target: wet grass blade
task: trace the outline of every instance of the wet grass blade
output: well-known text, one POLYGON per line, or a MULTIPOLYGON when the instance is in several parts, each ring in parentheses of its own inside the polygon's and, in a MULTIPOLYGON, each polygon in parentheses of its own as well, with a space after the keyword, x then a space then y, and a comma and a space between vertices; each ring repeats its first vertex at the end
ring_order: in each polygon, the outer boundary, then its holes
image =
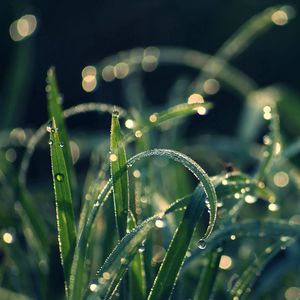
POLYGON ((50 68, 47 74, 47 84, 46 88, 48 101, 48 110, 50 119, 55 118, 57 128, 59 128, 59 135, 61 146, 62 144, 65 149, 63 154, 64 156, 67 169, 66 170, 68 175, 72 191, 74 195, 76 184, 75 173, 73 165, 69 140, 64 118, 64 114, 61 106, 62 98, 59 92, 56 77, 54 68, 50 68))
POLYGON ((52 127, 50 131, 50 144, 51 160, 53 181, 55 194, 56 212, 58 235, 58 237, 61 259, 64 271, 66 292, 69 290, 67 288, 70 277, 70 272, 76 241, 76 229, 73 208, 70 181, 68 175, 67 168, 60 139, 55 120, 54 118, 52 122, 52 127))
POLYGON ((92 280, 89 286, 88 299, 99 299, 100 296, 102 300, 103 299, 111 299, 112 295, 116 290, 121 280, 128 268, 130 263, 138 252, 138 249, 149 233, 154 227, 155 221, 159 219, 157 215, 146 220, 125 236, 124 237, 112 252, 98 272, 96 278, 92 280))
POLYGON ((207 247, 202 250, 198 249, 192 253, 192 256, 187 259, 184 268, 185 270, 189 264, 197 258, 204 255, 208 252, 219 247, 224 241, 229 240, 231 235, 233 234, 239 237, 255 237, 255 238, 267 236, 270 237, 279 237, 283 236, 292 237, 300 237, 300 225, 294 224, 290 224, 284 220, 265 221, 253 220, 247 220, 239 223, 227 224, 225 228, 214 231, 213 233, 207 241, 207 247))
POLYGON ((270 246, 265 249, 244 271, 239 278, 230 291, 230 293, 234 299, 235 298, 241 299, 245 299, 251 290, 251 288, 257 279, 259 275, 270 261, 280 252, 282 248, 286 243, 286 242, 279 241, 274 243, 270 246))
MULTIPOLYGON (((144 266, 143 260, 143 256, 142 252, 144 251, 144 241, 143 241, 139 248, 139 252, 135 254, 134 259, 133 257, 132 263, 129 269, 129 294, 131 298, 131 300, 141 300, 146 298, 146 282, 144 266)), ((128 230, 131 231, 136 227, 136 222, 133 214, 130 211, 128 221, 128 230)))
MULTIPOLYGON (((178 275, 186 257, 186 253, 190 244, 193 233, 205 207, 205 200, 206 196, 204 192, 198 188, 197 188, 193 194, 184 214, 183 218, 174 235, 167 252, 156 277, 152 288, 148 297, 148 300, 161 300, 170 298, 178 277, 178 275)), ((200 242, 204 242, 204 240, 200 242)))
POLYGON ((119 121, 119 115, 116 110, 112 115, 111 131, 110 148, 111 153, 110 156, 111 172, 111 176, 113 183, 113 194, 115 214, 117 227, 120 239, 126 234, 127 222, 128 209, 129 203, 129 191, 128 172, 126 169, 121 175, 121 171, 126 167, 126 156, 124 140, 119 121))

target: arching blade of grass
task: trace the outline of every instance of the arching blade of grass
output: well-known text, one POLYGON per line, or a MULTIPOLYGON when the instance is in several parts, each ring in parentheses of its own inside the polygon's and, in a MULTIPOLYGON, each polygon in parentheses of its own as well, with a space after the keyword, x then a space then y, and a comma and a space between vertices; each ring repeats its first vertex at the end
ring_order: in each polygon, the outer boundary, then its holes
MULTIPOLYGON (((180 118, 197 113, 199 109, 203 109, 207 110, 211 108, 213 104, 206 102, 204 103, 196 103, 190 104, 186 103, 180 104, 173 106, 166 110, 158 113, 154 113, 150 115, 148 120, 143 124, 142 124, 140 128, 137 128, 135 132, 137 132, 137 130, 141 131, 141 133, 145 133, 149 131, 151 129, 157 127, 164 122, 176 119, 176 118, 180 118)), ((128 142, 134 140, 135 138, 134 134, 130 134, 126 136, 126 141, 128 142)))
POLYGON ((259 275, 270 261, 279 253, 284 245, 285 248, 286 242, 279 241, 274 243, 268 247, 252 262, 249 265, 244 271, 239 278, 230 291, 233 298, 243 299, 247 298, 247 296, 251 290, 251 288, 257 279, 259 275))
POLYGON ((202 250, 196 249, 192 254, 186 261, 184 268, 185 270, 190 263, 199 257, 204 255, 208 252, 220 246, 224 241, 229 240, 231 235, 233 234, 240 238, 243 237, 256 237, 254 238, 263 237, 279 237, 283 236, 292 237, 300 237, 300 225, 290 224, 286 221, 282 220, 266 221, 251 220, 247 220, 239 223, 227 224, 225 228, 214 231, 210 237, 207 241, 207 247, 202 250))
POLYGON ((274 25, 272 20, 272 16, 276 11, 280 9, 280 6, 275 6, 269 8, 258 14, 253 17, 240 27, 222 46, 217 52, 214 56, 215 57, 223 61, 223 64, 216 65, 213 60, 207 62, 203 69, 203 75, 200 75, 194 82, 194 89, 202 93, 203 85, 204 80, 208 77, 215 78, 222 69, 225 63, 235 57, 246 49, 254 39, 262 34, 274 25))
POLYGON ((71 151, 70 146, 69 139, 65 123, 63 111, 61 105, 62 98, 59 92, 55 72, 54 68, 49 68, 47 75, 47 84, 46 88, 48 100, 48 110, 50 119, 55 118, 56 124, 59 129, 59 136, 61 144, 65 149, 63 154, 65 159, 66 166, 66 170, 69 178, 71 187, 71 191, 74 193, 76 189, 76 182, 75 173, 72 161, 71 151))
POLYGON ((112 114, 111 130, 110 147, 111 154, 110 155, 111 172, 111 176, 113 183, 113 194, 115 214, 116 221, 118 233, 120 239, 126 234, 127 222, 128 211, 129 203, 129 190, 128 171, 126 170, 120 174, 122 169, 126 168, 126 156, 123 133, 122 134, 117 111, 112 114))
POLYGON ((58 238, 62 265, 64 270, 66 294, 68 291, 68 285, 70 277, 70 272, 76 241, 76 229, 73 208, 70 181, 68 176, 67 167, 64 155, 55 120, 53 117, 50 135, 50 146, 51 158, 52 172, 55 195, 58 238))
MULTIPOLYGON (((131 300, 142 300, 146 298, 146 282, 144 266, 143 259, 143 255, 142 253, 144 249, 143 241, 141 245, 140 244, 139 252, 135 254, 134 258, 133 258, 131 266, 129 268, 129 294, 131 298, 131 300)), ((136 222, 133 214, 130 211, 128 218, 128 230, 131 231, 136 227, 136 222)))
POLYGON ((150 231, 150 230, 154 228, 155 221, 159 219, 158 215, 146 220, 125 236, 115 248, 111 254, 107 259, 101 268, 97 273, 96 277, 89 286, 88 299, 99 299, 99 295, 103 299, 110 299, 113 294, 117 288, 121 280, 128 268, 130 263, 133 259, 142 243, 145 239, 150 231))
MULTIPOLYGON (((71 270, 70 291, 70 299, 81 299, 83 285, 82 284, 85 264, 85 260, 87 253, 88 243, 92 226, 94 222, 99 209, 107 199, 112 190, 112 180, 110 179, 105 186, 96 200, 92 199, 91 202, 91 210, 88 215, 81 230, 79 232, 79 238, 76 246, 71 270)), ((127 168, 132 167, 137 162, 148 157, 157 156, 164 157, 179 162, 195 175, 195 176, 202 184, 207 197, 210 208, 210 215, 209 224, 205 234, 204 234, 203 238, 207 238, 211 233, 215 223, 217 212, 217 201, 215 191, 207 175, 203 169, 189 157, 179 152, 167 149, 155 149, 139 153, 127 161, 127 168)), ((125 168, 121 171, 124 172, 125 168)), ((201 202, 201 199, 197 201, 201 202)))
POLYGON ((184 262, 187 251, 194 231, 205 206, 205 193, 198 188, 197 188, 193 194, 186 209, 185 213, 181 222, 174 235, 165 257, 161 265, 158 273, 156 277, 152 288, 148 297, 148 300, 161 300, 170 298, 178 277, 181 267, 184 262), (203 201, 199 201, 200 198, 203 201))

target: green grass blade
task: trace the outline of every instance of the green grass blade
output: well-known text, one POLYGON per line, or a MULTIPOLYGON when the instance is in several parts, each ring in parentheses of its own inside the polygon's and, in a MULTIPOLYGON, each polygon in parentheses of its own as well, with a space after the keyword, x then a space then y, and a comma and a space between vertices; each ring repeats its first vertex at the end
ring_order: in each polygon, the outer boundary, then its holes
POLYGON ((220 251, 216 250, 208 254, 208 261, 207 265, 203 267, 203 269, 201 273, 200 280, 196 288, 193 300, 206 300, 211 298, 212 292, 218 272, 220 259, 222 254, 222 251, 220 251))
POLYGON ((113 294, 116 290, 121 280, 128 268, 130 263, 133 259, 138 251, 138 249, 149 233, 151 229, 154 229, 155 221, 159 219, 159 216, 154 216, 146 220, 125 236, 123 238, 118 245, 117 245, 98 272, 96 277, 89 286, 88 299, 99 299, 100 296, 102 300, 103 299, 110 299, 113 294))
MULTIPOLYGON (((135 254, 134 259, 133 257, 132 263, 129 269, 129 291, 130 299, 133 300, 141 300, 146 298, 146 282, 144 266, 143 260, 143 256, 142 252, 144 251, 144 247, 143 242, 139 249, 139 252, 135 254)), ((128 221, 128 229, 129 231, 133 230, 136 226, 136 222, 133 214, 130 211, 128 221)))
POLYGON ((270 261, 279 253, 282 248, 286 243, 286 242, 279 241, 274 243, 268 247, 252 262, 249 265, 244 271, 239 278, 230 291, 230 293, 234 299, 235 298, 241 299, 245 299, 251 290, 251 288, 257 279, 259 275, 270 261))
POLYGON ((264 140, 265 148, 263 154, 263 159, 255 176, 257 180, 262 180, 268 171, 269 171, 273 164, 276 156, 280 154, 281 150, 280 138, 279 117, 277 111, 276 104, 267 106, 270 112, 263 114, 266 116, 267 113, 270 126, 270 135, 265 137, 265 142, 264 140))
POLYGON ((142 134, 145 133, 154 128, 157 127, 163 123, 169 121, 179 118, 185 117, 197 113, 200 108, 208 110, 212 107, 211 103, 206 102, 204 103, 194 103, 190 104, 186 103, 180 104, 173 106, 166 110, 158 113, 154 113, 150 115, 148 120, 138 128, 135 129, 135 134, 130 134, 126 136, 126 142, 129 142, 135 139, 138 131, 142 134))
MULTIPOLYGON (((91 209, 83 226, 79 233, 79 238, 76 247, 71 271, 70 290, 70 299, 81 299, 83 283, 83 277, 85 265, 85 260, 87 253, 88 243, 92 226, 94 222, 99 209, 107 199, 112 190, 112 180, 109 180, 101 192, 98 198, 91 200, 91 209)), ((164 157, 179 162, 189 170, 203 185, 204 190, 207 195, 208 203, 210 207, 210 218, 208 227, 203 237, 205 240, 211 233, 215 223, 217 212, 217 200, 215 191, 207 175, 203 169, 189 157, 179 152, 167 149, 155 149, 153 150, 145 151, 138 154, 131 158, 127 162, 127 168, 132 167, 137 162, 148 157, 157 156, 164 157)), ((119 176, 126 170, 124 167, 121 171, 119 176)))
POLYGON ((30 300, 33 299, 25 295, 11 291, 7 289, 0 287, 0 290, 1 300, 30 300))
POLYGON ((69 140, 64 118, 64 114, 61 105, 61 96, 59 92, 55 72, 54 68, 50 68, 47 74, 47 81, 48 85, 46 87, 48 102, 48 110, 50 119, 55 118, 57 128, 59 128, 59 136, 61 144, 65 149, 63 154, 64 156, 67 169, 68 176, 73 194, 74 194, 76 185, 75 173, 73 165, 69 140))
POLYGON ((265 221, 253 220, 247 220, 237 223, 231 224, 227 224, 225 228, 214 231, 210 237, 207 241, 207 247, 202 250, 197 249, 186 261, 184 268, 186 269, 190 263, 199 257, 204 255, 208 252, 219 247, 224 241, 230 240, 230 236, 233 234, 239 237, 250 237, 261 238, 265 236, 272 237, 279 237, 283 236, 292 237, 300 237, 300 225, 294 224, 290 224, 284 220, 265 221))
POLYGON ((178 277, 181 268, 185 258, 193 233, 205 206, 205 193, 198 188, 197 188, 193 194, 183 217, 182 221, 176 231, 171 242, 165 257, 161 265, 158 273, 156 277, 152 288, 148 297, 148 300, 157 300, 168 299, 170 298, 178 277))
POLYGON ((215 78, 222 70, 226 62, 227 62, 241 53, 249 46, 252 41, 272 27, 274 24, 272 21, 272 14, 281 8, 279 6, 275 6, 266 9, 262 12, 256 15, 249 20, 238 29, 222 46, 213 57, 220 59, 224 63, 222 64, 216 65, 213 60, 208 61, 206 65, 203 69, 203 75, 198 76, 194 82, 194 88, 201 93, 203 93, 203 81, 208 77, 215 78))
POLYGON ((68 176, 67 167, 64 156, 55 119, 53 118, 51 131, 50 134, 50 145, 52 172, 55 195, 58 237, 61 259, 64 271, 66 291, 67 293, 67 287, 70 277, 70 270, 76 242, 76 229, 73 208, 70 181, 68 176))
POLYGON ((129 203, 129 190, 128 171, 126 170, 120 174, 122 169, 126 168, 126 154, 125 150, 124 139, 121 129, 119 121, 119 115, 116 110, 112 115, 111 131, 110 150, 111 177, 113 182, 113 193, 114 205, 117 228, 119 235, 120 240, 126 233, 128 209, 129 203))

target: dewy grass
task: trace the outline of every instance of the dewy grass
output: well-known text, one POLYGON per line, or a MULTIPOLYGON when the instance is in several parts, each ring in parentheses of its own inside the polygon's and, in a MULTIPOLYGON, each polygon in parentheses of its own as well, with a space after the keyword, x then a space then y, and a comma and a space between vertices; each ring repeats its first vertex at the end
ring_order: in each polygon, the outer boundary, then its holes
POLYGON ((130 77, 137 89, 126 89, 143 112, 129 105, 124 108, 104 103, 85 103, 63 110, 54 69, 50 69, 47 76, 47 88, 49 121, 40 127, 28 141, 18 176, 16 170, 8 163, 9 155, 0 148, 0 195, 2 200, 0 215, 7 229, 3 230, 0 255, 4 255, 5 267, 0 266, 0 299, 131 299, 136 300, 195 299, 246 299, 254 294, 256 299, 283 298, 285 290, 293 288, 299 299, 299 290, 294 287, 300 284, 295 265, 299 266, 300 207, 298 201, 300 174, 296 164, 289 158, 299 153, 299 140, 284 149, 285 132, 278 121, 293 120, 293 126, 300 127, 294 111, 299 108, 286 89, 274 86, 261 89, 252 78, 230 65, 229 61, 243 51, 253 40, 275 24, 287 21, 292 11, 290 7, 273 7, 256 16, 246 23, 212 56, 193 50, 171 47, 135 49, 109 57, 98 64, 98 80, 110 81, 116 78, 130 77), (214 109, 212 104, 202 98, 207 93, 213 99, 214 92, 203 85, 208 77, 216 85, 235 91, 244 102, 242 116, 239 121, 237 136, 204 136, 196 132, 194 143, 182 134, 185 122, 197 114, 201 120, 214 109), (172 99, 166 105, 148 109, 146 104, 135 96, 143 94, 143 87, 138 77, 141 70, 151 72, 161 64, 177 64, 204 71, 193 80, 186 80, 184 89, 176 89, 176 101, 172 99), (66 125, 66 118, 91 112, 111 114, 111 125, 102 123, 102 131, 108 132, 105 138, 95 137, 96 150, 86 141, 74 147, 70 139, 76 132, 69 131, 66 125), (54 194, 42 191, 40 186, 33 190, 27 176, 34 153, 48 131, 54 194), (75 177, 74 158, 79 148, 102 157, 92 161, 86 187, 81 188, 83 173, 75 177), (220 170, 220 161, 226 161, 228 157, 242 170, 230 165, 220 170), (45 215, 45 206, 49 211, 49 205, 55 205, 56 223, 54 214, 45 215), (285 99, 295 109, 288 109, 281 99, 285 99), (80 207, 80 217, 74 213, 76 207, 80 207), (60 288, 57 282, 50 284, 56 279, 63 281, 60 288), (272 287, 272 292, 266 288, 266 282, 272 287), (278 265, 277 275, 271 270, 278 265), (61 259, 54 258, 57 251, 61 259))

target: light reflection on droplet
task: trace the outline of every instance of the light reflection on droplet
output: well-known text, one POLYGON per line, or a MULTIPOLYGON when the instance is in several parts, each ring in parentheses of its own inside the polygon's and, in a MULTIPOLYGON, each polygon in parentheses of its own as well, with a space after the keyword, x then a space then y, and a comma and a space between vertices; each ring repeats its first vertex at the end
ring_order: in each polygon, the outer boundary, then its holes
POLYGON ((272 203, 268 205, 268 210, 272 212, 275 212, 279 210, 279 205, 275 204, 276 203, 272 203))
POLYGON ((82 86, 83 90, 87 92, 91 92, 94 91, 97 85, 97 80, 95 75, 92 75, 90 74, 83 77, 82 82, 82 86))
POLYGON ((220 260, 219 267, 220 268, 224 270, 230 269, 232 265, 232 261, 231 257, 230 257, 226 255, 222 255, 220 260))
POLYGON ((133 176, 136 178, 140 178, 141 176, 141 174, 139 170, 134 170, 133 172, 133 176))
POLYGON ((131 119, 127 119, 125 122, 125 127, 129 129, 131 129, 135 127, 135 122, 131 119))
POLYGON ((232 240, 236 240, 236 235, 231 235, 230 238, 232 240))
POLYGON ((274 175, 273 180, 275 185, 281 188, 282 188, 288 185, 289 181, 289 177, 287 173, 282 171, 278 172, 274 175))
POLYGON ((245 202, 249 204, 252 204, 256 202, 257 200, 257 198, 255 197, 250 195, 246 195, 245 198, 245 202))
POLYGON ((117 64, 116 64, 113 70, 114 74, 115 77, 119 79, 122 79, 126 77, 129 73, 129 65, 127 63, 121 62, 117 64))
POLYGON ((112 153, 112 155, 111 153, 109 158, 111 162, 113 162, 117 161, 118 158, 117 155, 112 153))
POLYGON ((282 10, 279 10, 273 13, 271 18, 273 23, 279 26, 282 26, 287 24, 288 22, 288 16, 286 12, 282 10))
POLYGON ((163 219, 159 219, 155 221, 155 226, 158 228, 164 228, 166 225, 165 221, 163 219))
POLYGON ((151 123, 155 123, 156 122, 158 118, 157 117, 157 113, 155 113, 149 116, 149 120, 151 123))
POLYGON ((90 284, 90 286, 89 287, 92 292, 97 292, 98 288, 98 285, 96 284, 90 284))
POLYGON ((157 67, 158 65, 158 61, 156 57, 157 56, 151 55, 145 55, 147 56, 143 57, 141 64, 142 65, 142 69, 146 72, 150 72, 154 71, 157 67))
POLYGON ((104 81, 109 82, 113 81, 115 78, 114 71, 114 67, 111 65, 107 65, 109 66, 104 67, 102 71, 102 77, 104 81))
POLYGON ((287 300, 299 300, 300 298, 300 288, 298 287, 290 287, 285 291, 284 295, 287 300))
POLYGON ((202 95, 195 93, 193 94, 191 94, 188 98, 188 104, 203 103, 204 103, 204 99, 203 99, 202 95))
POLYGON ((34 33, 36 29, 37 25, 37 21, 35 16, 30 14, 22 16, 20 19, 14 21, 10 26, 9 30, 10 36, 13 41, 20 41, 34 33))
POLYGON ((5 232, 2 237, 4 242, 8 244, 9 244, 13 243, 14 239, 12 234, 8 232, 5 232))
POLYGON ((201 106, 202 107, 197 108, 197 113, 200 115, 205 115, 207 113, 207 109, 205 107, 201 106))
POLYGON ((141 130, 137 130, 136 132, 135 130, 135 137, 140 138, 141 138, 143 134, 141 130))
POLYGON ((209 95, 213 95, 217 93, 219 91, 220 87, 220 86, 219 82, 215 79, 209 79, 205 81, 203 86, 203 90, 209 95))

